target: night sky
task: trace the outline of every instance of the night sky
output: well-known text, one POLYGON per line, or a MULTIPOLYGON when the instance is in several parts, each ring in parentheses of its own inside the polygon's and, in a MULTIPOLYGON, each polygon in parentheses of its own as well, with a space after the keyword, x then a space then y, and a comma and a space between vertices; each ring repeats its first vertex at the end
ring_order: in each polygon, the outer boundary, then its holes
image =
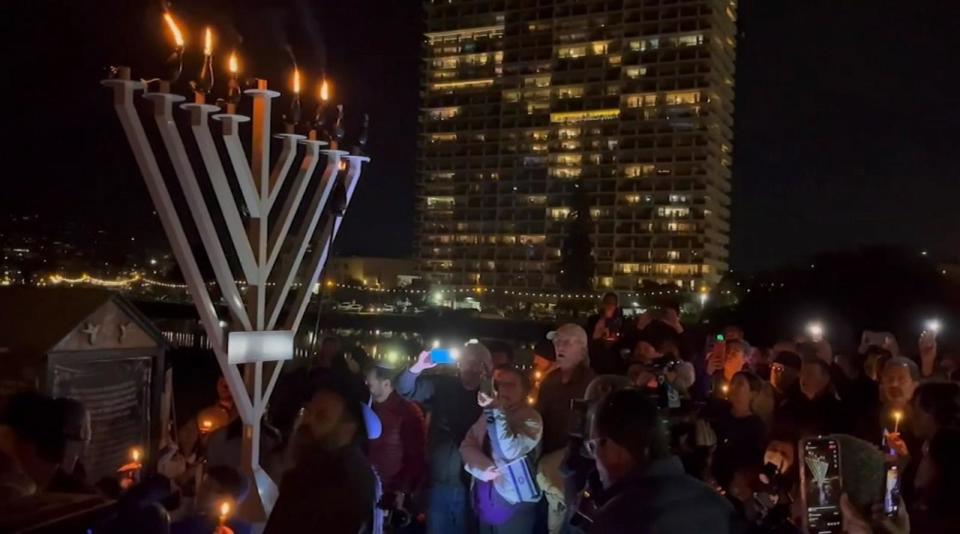
MULTIPOLYGON (((956 205, 960 195, 960 180, 954 165, 960 127, 960 106, 957 101, 958 3, 942 1, 741 0, 736 86, 735 149, 731 265, 737 269, 759 269, 821 251, 874 243, 899 244, 954 255, 960 236, 956 205)), ((169 51, 168 37, 159 27, 159 2, 111 0, 64 2, 15 0, 4 3, 4 38, 5 166, 0 211, 17 214, 39 213, 42 218, 162 243, 163 238, 138 171, 111 107, 109 93, 97 85, 107 65, 129 64, 137 77, 154 73, 169 51)), ((228 48, 239 47, 245 73, 257 73, 285 91, 291 67, 284 46, 290 44, 307 79, 316 80, 323 67, 334 84, 334 99, 346 104, 348 127, 366 110, 372 117, 369 151, 374 159, 357 191, 337 245, 340 254, 403 256, 412 252, 421 21, 419 0, 266 0, 201 1, 174 3, 175 14, 189 27, 188 43, 195 45, 181 82, 195 76, 200 30, 206 22, 218 28, 219 73, 228 48)), ((225 90, 222 76, 214 92, 225 90)))

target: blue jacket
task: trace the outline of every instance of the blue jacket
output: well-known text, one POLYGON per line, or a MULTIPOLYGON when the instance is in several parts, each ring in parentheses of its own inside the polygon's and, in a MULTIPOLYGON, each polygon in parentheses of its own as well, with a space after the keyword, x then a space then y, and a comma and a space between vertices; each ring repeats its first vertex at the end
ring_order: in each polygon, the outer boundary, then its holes
POLYGON ((609 488, 607 502, 596 515, 591 533, 614 534, 740 534, 743 530, 743 524, 730 503, 703 483, 686 474, 678 457, 671 456, 652 463, 636 471, 609 488))

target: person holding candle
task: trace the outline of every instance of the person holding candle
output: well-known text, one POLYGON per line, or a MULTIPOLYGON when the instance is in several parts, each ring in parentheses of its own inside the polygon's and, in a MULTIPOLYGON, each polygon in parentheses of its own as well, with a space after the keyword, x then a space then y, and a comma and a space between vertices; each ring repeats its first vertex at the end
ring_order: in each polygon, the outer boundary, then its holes
POLYGON ((245 499, 249 491, 250 485, 246 478, 236 468, 221 465, 211 467, 206 470, 196 498, 194 509, 189 515, 173 523, 170 530, 170 534, 209 534, 213 532, 222 533, 214 529, 225 526, 234 534, 251 534, 252 526, 236 516, 236 509, 245 499))
POLYGON ((920 369, 914 361, 900 356, 890 358, 879 371, 880 387, 880 405, 877 409, 861 418, 856 433, 858 437, 881 446, 896 456, 902 463, 907 463, 909 456, 918 452, 922 442, 914 433, 913 411, 910 402, 920 382, 920 369))
POLYGON ((749 467, 759 467, 762 459, 763 449, 768 429, 766 420, 772 412, 772 395, 769 391, 769 385, 751 371, 742 371, 735 374, 730 383, 727 395, 729 410, 710 422, 717 436, 717 446, 712 460, 714 478, 721 487, 728 488, 736 470, 749 467))

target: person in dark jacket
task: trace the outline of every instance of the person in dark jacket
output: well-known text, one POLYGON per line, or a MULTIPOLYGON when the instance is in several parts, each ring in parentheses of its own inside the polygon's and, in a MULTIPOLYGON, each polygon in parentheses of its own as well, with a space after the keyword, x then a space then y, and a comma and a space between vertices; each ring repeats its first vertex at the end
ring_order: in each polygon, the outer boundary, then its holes
POLYGON ((598 405, 587 446, 595 458, 597 469, 607 494, 607 500, 597 514, 590 532, 607 534, 630 533, 679 533, 724 534, 742 531, 742 526, 731 504, 703 483, 685 474, 681 461, 670 453, 667 433, 661 423, 658 409, 641 390, 627 390, 613 392, 598 405))
POLYGON ((284 534, 294 532, 320 532, 332 534, 352 534, 376 532, 379 513, 376 509, 379 486, 376 476, 362 449, 366 434, 362 404, 350 400, 351 394, 342 390, 345 386, 320 386, 305 405, 295 425, 295 433, 290 443, 294 464, 284 475, 279 486, 279 495, 265 528, 264 534, 284 534))
POLYGON ((0 417, 0 425, 6 425, 10 432, 6 451, 12 459, 17 469, 32 481, 38 493, 97 494, 96 489, 89 485, 78 473, 66 471, 62 465, 67 451, 68 438, 64 431, 64 421, 65 413, 60 404, 50 397, 34 392, 23 392, 10 397, 0 417))
POLYGON ((830 367, 821 359, 814 357, 809 357, 802 362, 799 381, 799 395, 794 395, 786 399, 777 413, 777 424, 792 429, 801 437, 847 432, 847 419, 844 407, 838 398, 832 383, 830 367))
POLYGON ((571 409, 571 400, 583 398, 588 386, 595 376, 589 366, 587 334, 581 326, 572 323, 560 326, 550 337, 554 343, 556 358, 556 368, 543 379, 536 404, 536 408, 543 420, 542 454, 538 469, 538 482, 544 492, 548 506, 548 527, 551 532, 556 532, 567 513, 569 503, 565 503, 565 483, 560 467, 565 454, 571 431, 577 432, 571 428, 576 416, 571 409))
POLYGON ((371 366, 366 373, 366 380, 373 401, 372 408, 381 421, 382 429, 380 437, 370 442, 369 456, 381 481, 386 501, 394 503, 396 507, 409 510, 409 497, 415 496, 425 476, 426 468, 426 422, 420 409, 412 402, 401 397, 394 391, 392 379, 397 372, 382 366, 371 366))
POLYGON ((427 448, 429 466, 429 488, 427 522, 429 533, 444 534, 457 534, 469 531, 468 518, 472 517, 469 504, 469 476, 464 470, 459 448, 467 432, 483 411, 477 403, 477 396, 483 382, 490 377, 492 371, 491 354, 481 343, 470 343, 462 350, 457 365, 458 375, 423 373, 437 365, 431 360, 429 351, 422 352, 416 363, 398 376, 395 386, 397 394, 424 406, 430 417, 427 448))
POLYGON ((586 330, 590 336, 589 347, 591 369, 598 374, 623 374, 625 370, 625 363, 619 356, 619 350, 627 334, 626 329, 627 324, 623 316, 616 293, 608 292, 603 297, 597 314, 590 317, 587 322, 586 330))

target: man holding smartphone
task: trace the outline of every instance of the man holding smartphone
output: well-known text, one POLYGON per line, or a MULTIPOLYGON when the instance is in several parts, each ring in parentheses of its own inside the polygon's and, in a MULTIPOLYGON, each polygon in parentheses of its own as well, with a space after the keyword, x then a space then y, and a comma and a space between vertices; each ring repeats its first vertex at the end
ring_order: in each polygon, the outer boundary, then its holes
POLYGON ((429 424, 427 450, 429 466, 429 507, 427 515, 428 533, 455 534, 469 532, 468 518, 472 517, 469 501, 469 477, 464 470, 459 448, 463 438, 483 411, 476 401, 481 385, 491 377, 492 357, 486 347, 478 343, 470 343, 461 350, 457 365, 457 375, 422 373, 438 365, 430 359, 430 351, 421 352, 416 362, 396 379, 396 392, 402 396, 423 405, 429 414, 429 424))

